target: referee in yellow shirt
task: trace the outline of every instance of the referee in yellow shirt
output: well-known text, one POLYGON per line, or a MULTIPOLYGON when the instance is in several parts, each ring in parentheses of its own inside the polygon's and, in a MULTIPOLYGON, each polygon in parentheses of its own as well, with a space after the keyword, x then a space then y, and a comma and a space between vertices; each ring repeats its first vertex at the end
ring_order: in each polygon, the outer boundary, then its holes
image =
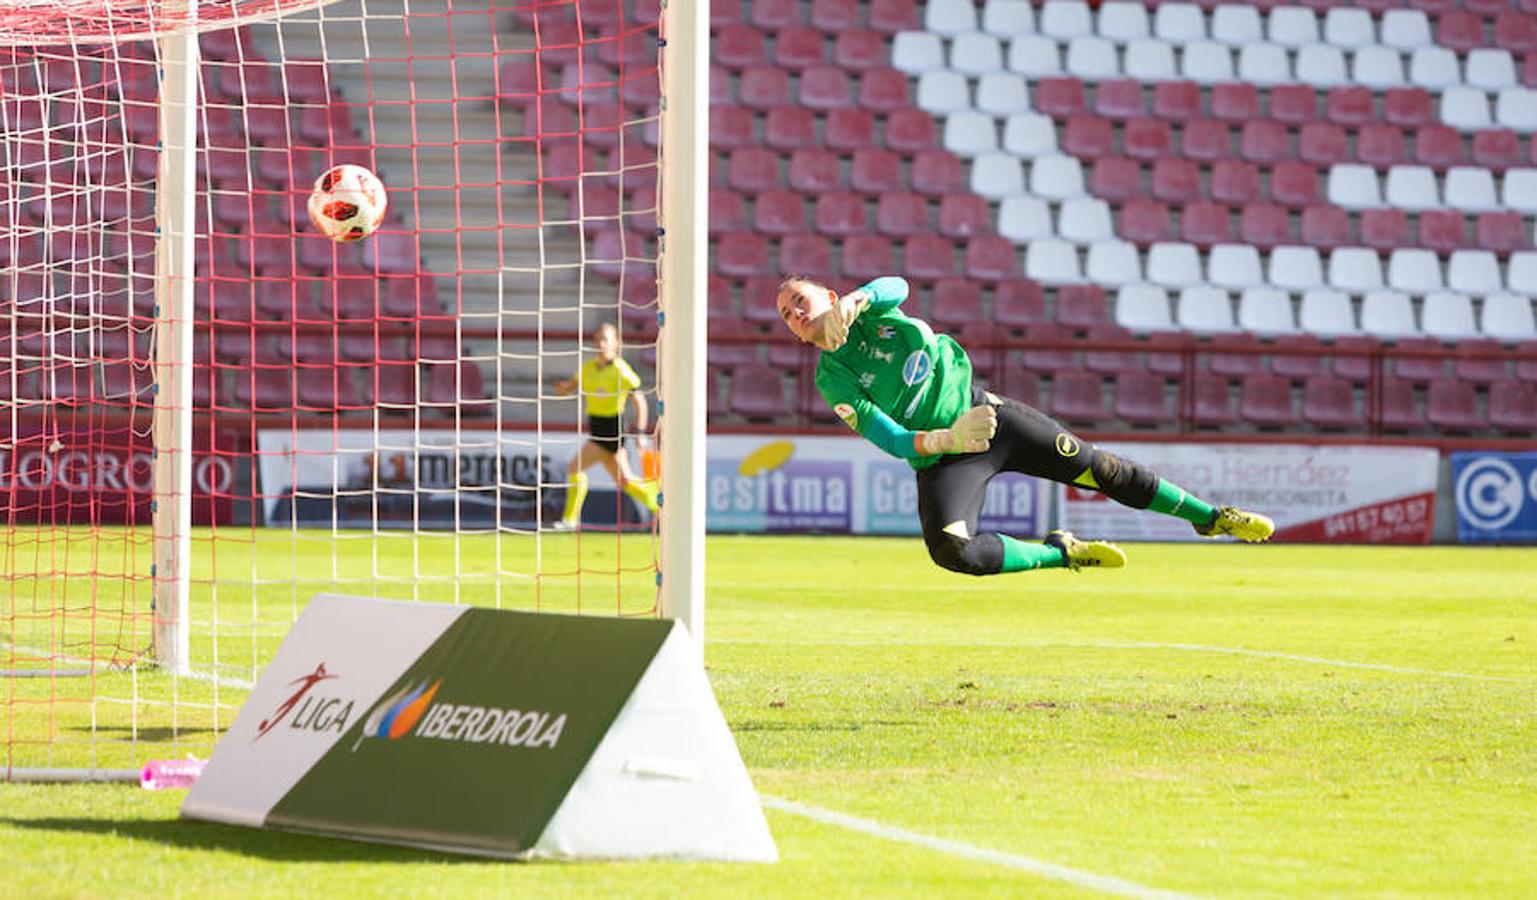
POLYGON ((636 432, 647 433, 648 407, 638 375, 619 355, 619 334, 613 323, 603 323, 594 334, 596 354, 585 362, 576 376, 557 381, 553 388, 558 395, 565 396, 581 390, 589 420, 589 437, 568 466, 569 484, 562 518, 552 525, 552 530, 573 530, 577 527, 588 488, 586 470, 596 463, 601 463, 624 493, 636 499, 654 514, 658 511, 655 484, 637 478, 630 467, 628 455, 622 452, 621 415, 627 396, 634 408, 636 432))

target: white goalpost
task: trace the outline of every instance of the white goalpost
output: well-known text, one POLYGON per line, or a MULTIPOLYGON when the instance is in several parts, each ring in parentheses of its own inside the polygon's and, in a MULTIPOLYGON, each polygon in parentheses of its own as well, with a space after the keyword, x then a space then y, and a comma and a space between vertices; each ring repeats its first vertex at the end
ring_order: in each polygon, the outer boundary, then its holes
POLYGON ((205 757, 309 597, 319 592, 554 612, 679 618, 703 645, 708 6, 626 0, 212 1, 181 7, 0 6, 0 671, 0 781, 120 778, 152 758, 205 757), (595 469, 579 532, 549 534, 566 496, 567 466, 586 437, 585 401, 553 392, 593 351, 592 330, 613 322, 655 414, 657 459, 636 459, 635 471, 659 469, 662 510, 654 517, 595 469), (374 169, 389 190, 390 214, 377 234, 356 244, 332 243, 309 226, 303 207, 318 173, 344 161, 374 169))

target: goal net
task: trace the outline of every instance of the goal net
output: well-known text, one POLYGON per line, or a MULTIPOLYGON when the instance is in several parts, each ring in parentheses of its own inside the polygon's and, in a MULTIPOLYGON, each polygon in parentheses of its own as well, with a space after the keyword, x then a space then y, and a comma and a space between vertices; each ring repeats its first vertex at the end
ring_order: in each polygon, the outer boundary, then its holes
MULTIPOLYGON (((654 616, 664 547, 656 519, 595 466, 579 532, 547 533, 565 503, 568 464, 585 439, 585 399, 551 390, 592 354, 595 327, 615 323, 653 414, 671 397, 658 370, 685 383, 664 419, 664 438, 703 413, 687 402, 692 366, 659 346, 658 263, 693 241, 661 253, 662 77, 669 56, 657 5, 644 0, 221 2, 198 6, 28 5, 0 7, 0 14, 0 520, 0 780, 34 770, 125 770, 152 758, 206 756, 303 605, 318 592, 549 611, 654 616), (310 227, 304 207, 317 174, 340 162, 372 168, 389 190, 389 216, 377 234, 355 245, 329 242, 310 227)), ((700 260, 665 261, 682 285, 667 312, 686 325, 700 260)), ((634 471, 655 477, 655 460, 630 434, 634 471)))

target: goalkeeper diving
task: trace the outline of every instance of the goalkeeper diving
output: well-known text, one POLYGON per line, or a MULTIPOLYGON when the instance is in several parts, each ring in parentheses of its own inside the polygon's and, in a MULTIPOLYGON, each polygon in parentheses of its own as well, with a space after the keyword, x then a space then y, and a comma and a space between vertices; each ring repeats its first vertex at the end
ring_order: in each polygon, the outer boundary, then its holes
POLYGON ((1066 531, 1054 531, 1038 542, 976 530, 988 483, 1000 471, 1017 472, 1097 491, 1126 506, 1180 517, 1203 536, 1229 535, 1251 543, 1268 539, 1275 529, 1268 517, 1229 506, 1216 507, 1133 462, 1087 443, 1039 410, 973 386, 971 361, 957 342, 900 310, 910 291, 905 278, 881 277, 844 296, 810 279, 794 275, 781 283, 776 299, 779 316, 799 339, 820 349, 814 384, 841 420, 885 452, 908 461, 916 472, 919 513, 925 541, 933 562, 954 572, 981 575, 1049 568, 1120 567, 1127 561, 1123 549, 1105 541, 1081 540, 1066 531))

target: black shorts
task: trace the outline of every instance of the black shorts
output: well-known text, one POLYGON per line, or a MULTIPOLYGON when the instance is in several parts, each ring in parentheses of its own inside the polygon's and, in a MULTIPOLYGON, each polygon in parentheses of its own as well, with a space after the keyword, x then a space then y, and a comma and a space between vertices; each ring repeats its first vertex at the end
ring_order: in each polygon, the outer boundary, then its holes
POLYGON ((623 445, 623 440, 621 433, 620 416, 589 416, 589 440, 601 448, 612 454, 617 454, 623 445))
MULTIPOLYGON (((1017 401, 993 395, 998 415, 998 430, 988 450, 982 453, 946 455, 936 464, 916 471, 919 513, 926 542, 942 541, 943 529, 955 521, 965 521, 969 535, 975 536, 989 481, 999 472, 1014 472, 1070 484, 1092 465, 1097 450, 1059 423, 1037 409, 1017 401)), ((973 405, 989 402, 982 391, 974 390, 973 405)))

